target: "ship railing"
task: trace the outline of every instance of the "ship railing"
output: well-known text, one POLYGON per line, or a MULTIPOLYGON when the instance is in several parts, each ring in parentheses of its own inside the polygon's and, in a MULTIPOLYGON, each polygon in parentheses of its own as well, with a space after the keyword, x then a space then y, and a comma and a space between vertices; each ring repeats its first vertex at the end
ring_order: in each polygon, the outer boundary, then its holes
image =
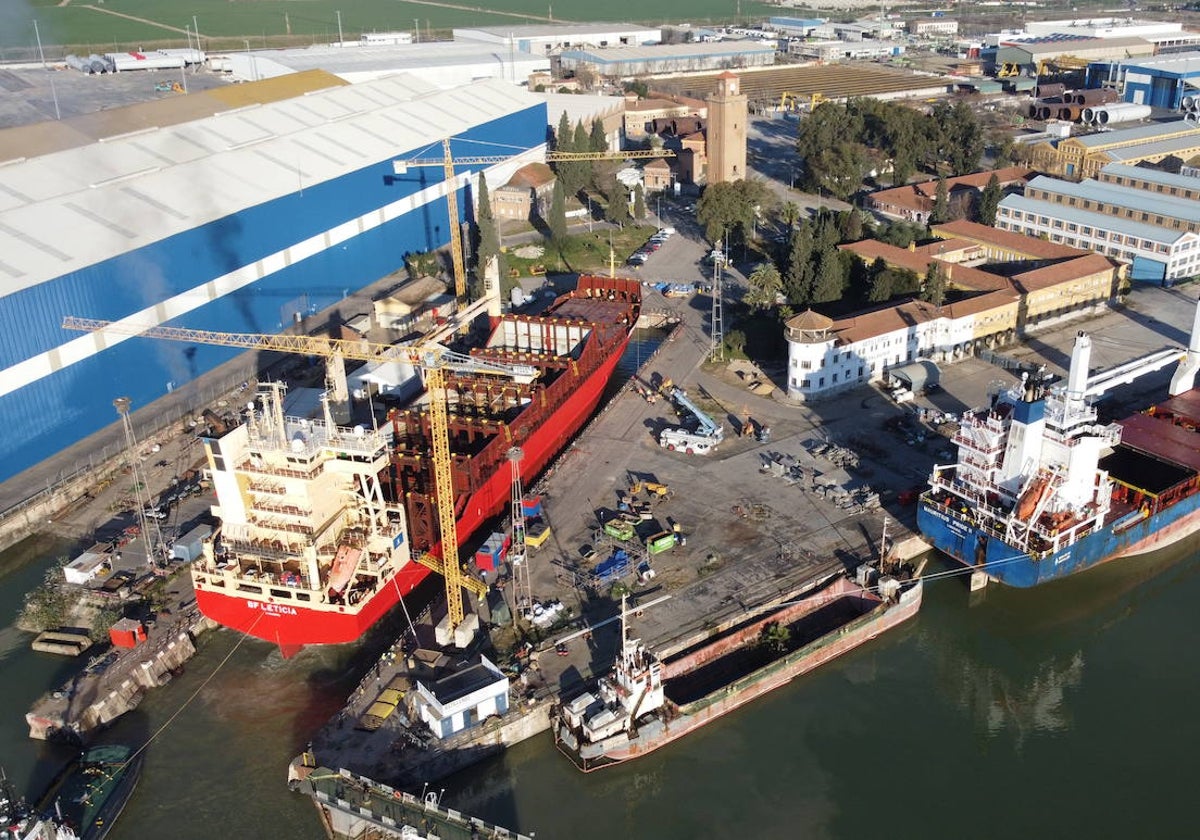
POLYGON ((256 501, 253 506, 253 510, 298 517, 307 517, 311 518, 312 514, 311 508, 302 508, 293 504, 283 504, 260 501, 256 501))
POLYGON ((222 541, 228 549, 239 554, 254 556, 282 562, 293 558, 302 553, 307 546, 302 543, 291 543, 278 540, 250 539, 231 539, 227 537, 222 541))
POLYGON ((282 485, 272 484, 259 481, 251 481, 248 486, 249 490, 254 493, 273 496, 287 496, 287 489, 282 485))
POLYGON ((237 471, 249 474, 297 478, 307 480, 311 479, 315 471, 315 466, 302 470, 286 467, 277 466, 253 459, 249 457, 237 466, 237 471))
POLYGON ((256 527, 266 530, 301 534, 310 537, 315 536, 315 528, 309 524, 287 522, 266 517, 260 517, 254 516, 252 511, 250 519, 256 527))

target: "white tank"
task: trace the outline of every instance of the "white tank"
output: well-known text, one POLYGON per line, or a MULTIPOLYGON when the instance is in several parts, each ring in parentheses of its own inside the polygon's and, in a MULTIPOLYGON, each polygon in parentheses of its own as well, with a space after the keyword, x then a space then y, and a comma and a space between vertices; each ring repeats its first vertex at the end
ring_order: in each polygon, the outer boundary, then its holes
POLYGON ((1107 105, 1096 110, 1096 122, 1100 125, 1107 125, 1145 119, 1151 115, 1151 106, 1128 103, 1107 105))

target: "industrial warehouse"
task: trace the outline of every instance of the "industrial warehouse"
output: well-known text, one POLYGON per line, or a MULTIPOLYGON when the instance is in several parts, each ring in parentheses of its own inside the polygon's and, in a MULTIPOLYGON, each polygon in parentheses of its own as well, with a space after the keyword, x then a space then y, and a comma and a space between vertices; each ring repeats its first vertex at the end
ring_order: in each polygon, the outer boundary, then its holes
MULTIPOLYGON (((293 98, 252 104, 160 128, 153 127, 7 163, 0 174, 0 302, 6 322, 21 323, 23 329, 6 331, 0 355, 0 422, 6 430, 0 449, 2 481, 114 422, 113 399, 124 394, 140 408, 238 354, 229 348, 181 346, 68 332, 60 326, 64 313, 148 325, 159 324, 271 334, 402 267, 405 253, 430 251, 448 241, 440 140, 453 136, 455 155, 479 154, 477 140, 512 152, 513 162, 497 168, 501 180, 543 152, 547 121, 545 101, 506 82, 487 80, 444 91, 411 76, 397 75, 353 86, 340 85, 293 98), (397 173, 396 160, 431 155, 439 165, 397 173)), ((460 207, 470 207, 469 172, 459 171, 460 207)))

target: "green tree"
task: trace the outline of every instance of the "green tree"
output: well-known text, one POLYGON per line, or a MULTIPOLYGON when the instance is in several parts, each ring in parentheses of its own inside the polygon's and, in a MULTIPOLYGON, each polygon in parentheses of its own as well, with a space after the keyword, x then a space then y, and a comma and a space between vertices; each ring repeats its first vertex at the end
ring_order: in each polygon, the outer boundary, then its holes
POLYGON ((38 632, 62 626, 68 622, 74 600, 65 589, 62 580, 62 570, 67 562, 67 557, 60 557, 56 563, 46 571, 43 581, 39 586, 26 594, 21 612, 17 623, 21 628, 34 632, 38 632))
POLYGON ((1003 190, 997 177, 993 172, 979 198, 977 217, 977 222, 990 226, 994 225, 999 203, 1003 195, 1003 190))
POLYGON ((882 258, 876 258, 869 270, 869 288, 867 297, 868 301, 874 303, 887 301, 892 297, 894 275, 882 258))
POLYGON ((623 86, 624 92, 634 94, 641 99, 648 98, 649 94, 648 86, 645 81, 639 79, 635 79, 624 82, 623 86))
POLYGON ((771 261, 758 264, 747 278, 749 287, 744 299, 747 305, 756 310, 768 309, 776 304, 777 298, 783 287, 781 275, 777 267, 771 261))
MULTIPOLYGON (((583 187, 587 181, 590 170, 587 161, 560 160, 554 163, 555 173, 563 185, 564 193, 569 196, 576 195, 583 187)), ((587 151, 587 146, 580 147, 576 146, 576 132, 571 126, 567 113, 564 111, 559 121, 555 136, 555 151, 564 152, 587 151)))
POLYGON ((553 148, 557 151, 565 151, 563 152, 575 151, 573 144, 573 131, 569 119, 568 113, 564 110, 560 118, 554 137, 555 143, 553 148))
POLYGON ((1005 132, 994 141, 994 169, 1001 169, 1013 165, 1015 158, 1015 144, 1012 136, 1005 132))
POLYGON ((862 216, 855 207, 841 213, 838 218, 839 231, 841 242, 855 242, 863 238, 863 231, 862 216))
POLYGON ((802 306, 811 302, 813 286, 813 241, 811 224, 807 220, 800 223, 791 239, 786 271, 783 282, 784 292, 790 304, 797 306, 802 306))
POLYGON ((608 150, 608 142, 602 122, 598 118, 594 118, 591 124, 588 147, 588 150, 592 152, 604 152, 608 150))
POLYGON ((949 221, 950 215, 950 207, 948 186, 945 177, 939 177, 937 183, 934 204, 930 214, 929 221, 932 223, 943 223, 949 221))
POLYGON ((696 219, 704 226, 707 238, 714 243, 737 230, 745 239, 755 223, 756 209, 769 201, 769 191, 761 181, 748 179, 709 185, 697 204, 696 219))
POLYGON ((633 216, 636 221, 641 222, 646 218, 647 211, 643 186, 640 183, 635 186, 634 195, 633 216))
POLYGON ((882 242, 906 249, 910 244, 923 238, 926 234, 926 228, 916 223, 897 220, 886 224, 876 237, 882 242))
POLYGON ((846 282, 846 273, 838 251, 833 249, 819 252, 813 287, 812 298, 812 303, 819 303, 836 301, 842 298, 846 282))
POLYGON ((483 175, 479 175, 478 206, 476 213, 477 234, 478 244, 476 252, 476 278, 482 284, 490 258, 500 258, 500 245, 499 230, 492 211, 487 183, 483 175))
POLYGON ((920 296, 922 300, 926 301, 937 307, 941 307, 946 297, 947 285, 947 280, 944 273, 936 262, 931 262, 923 283, 920 296))
POLYGON ((606 191, 608 200, 606 211, 606 219, 622 228, 630 219, 627 189, 624 184, 614 178, 606 191))
POLYGON ((742 330, 729 330, 725 335, 724 343, 732 356, 739 356, 744 355, 747 339, 746 335, 742 330))
POLYGON ((567 235, 568 230, 566 217, 565 194, 561 179, 556 179, 554 184, 547 222, 551 235, 551 239, 556 242, 562 242, 567 235))
POLYGON ((796 202, 788 201, 783 204, 780 210, 780 221, 789 228, 794 227, 802 215, 802 211, 800 207, 796 202))

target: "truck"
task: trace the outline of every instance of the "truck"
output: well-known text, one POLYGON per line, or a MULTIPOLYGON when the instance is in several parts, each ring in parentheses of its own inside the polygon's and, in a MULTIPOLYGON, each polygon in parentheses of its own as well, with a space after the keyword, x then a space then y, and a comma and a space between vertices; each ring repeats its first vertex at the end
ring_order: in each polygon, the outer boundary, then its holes
POLYGON ((695 419, 697 427, 695 431, 682 427, 670 427, 662 431, 659 436, 659 445, 671 451, 682 451, 688 454, 707 454, 715 449, 723 441, 724 431, 721 425, 713 420, 690 400, 682 388, 671 386, 668 395, 682 413, 689 414, 695 419))

